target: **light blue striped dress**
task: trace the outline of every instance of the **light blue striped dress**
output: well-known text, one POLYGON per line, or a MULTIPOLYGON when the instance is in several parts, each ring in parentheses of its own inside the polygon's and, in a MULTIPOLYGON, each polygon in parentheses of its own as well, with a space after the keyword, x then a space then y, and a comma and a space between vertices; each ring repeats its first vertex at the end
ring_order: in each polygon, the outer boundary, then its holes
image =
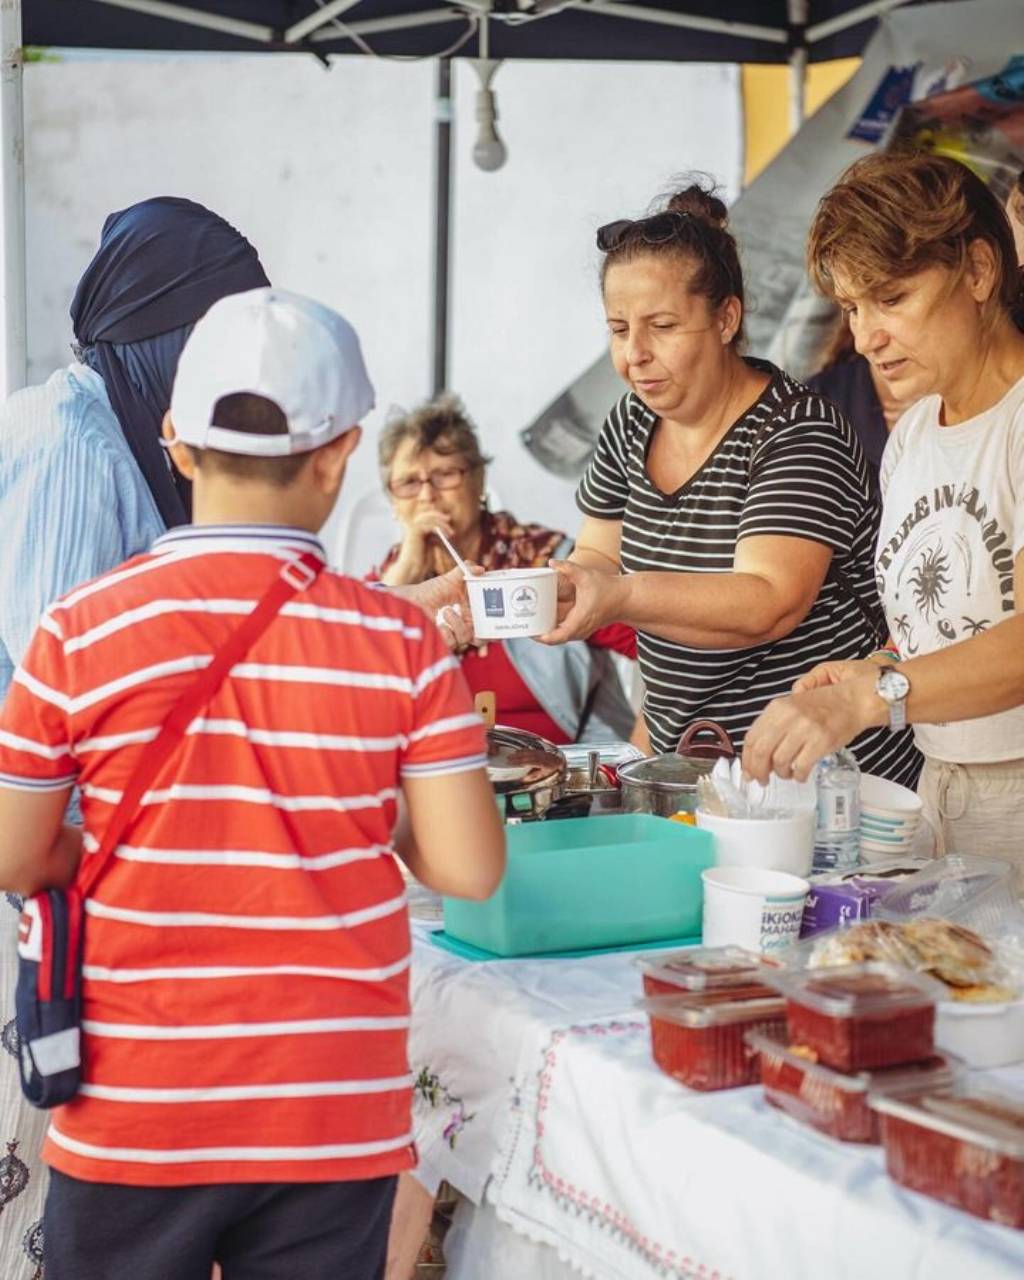
POLYGON ((103 573, 130 556, 145 550, 165 530, 156 505, 123 437, 100 376, 78 362, 54 373, 46 383, 14 393, 0 410, 0 697, 5 694, 14 668, 27 647, 44 607, 75 585, 103 573))
MULTIPOLYGON (((165 530, 158 509, 123 437, 100 376, 78 363, 54 373, 45 384, 17 392, 0 409, 0 698, 4 695, 46 605, 80 582, 99 575, 149 546, 165 530)), ((42 1243, 41 1221, 46 1182, 38 1157, 47 1116, 22 1102, 18 1078, 13 1018, 18 913, 14 900, 0 898, 0 1275, 5 1280, 32 1280, 40 1274, 42 1243)))

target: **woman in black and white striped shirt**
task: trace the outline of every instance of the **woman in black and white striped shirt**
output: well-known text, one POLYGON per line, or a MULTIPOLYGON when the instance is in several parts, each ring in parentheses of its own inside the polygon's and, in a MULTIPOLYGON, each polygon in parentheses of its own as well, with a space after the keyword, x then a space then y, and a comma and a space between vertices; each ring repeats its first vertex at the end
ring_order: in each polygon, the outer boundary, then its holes
MULTIPOLYGON (((583 637, 614 619, 637 627, 645 689, 644 715, 654 750, 671 752, 689 723, 706 716, 724 725, 738 748, 759 712, 818 660, 870 655, 884 633, 871 560, 880 510, 862 450, 850 426, 830 401, 813 393, 768 363, 742 358, 743 283, 735 242, 726 228, 726 207, 698 185, 672 196, 666 209, 642 220, 614 222, 597 232, 612 359, 630 390, 611 411, 576 497, 585 517, 571 561, 560 564, 560 620, 548 643, 583 637)), ((873 729, 852 744, 862 769, 909 784, 915 780, 920 763, 909 735, 873 729)))

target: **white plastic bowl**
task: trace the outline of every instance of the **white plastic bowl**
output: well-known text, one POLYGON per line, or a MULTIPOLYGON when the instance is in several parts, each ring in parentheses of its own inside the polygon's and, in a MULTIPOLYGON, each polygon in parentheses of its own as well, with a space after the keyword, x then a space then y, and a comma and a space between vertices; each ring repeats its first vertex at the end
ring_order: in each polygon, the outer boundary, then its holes
POLYGON ((917 793, 892 781, 870 774, 861 774, 861 801, 862 813, 866 810, 875 816, 892 817, 903 817, 920 813, 923 807, 923 801, 917 793))
POLYGON ((860 847, 861 859, 866 864, 887 863, 896 860, 903 860, 914 856, 914 844, 893 846, 873 846, 862 842, 860 847))
POLYGON ((880 832, 861 826, 859 830, 862 838, 881 844, 890 844, 909 843, 915 832, 893 831, 880 832))
POLYGON ((884 828, 900 828, 908 826, 916 826, 921 819, 921 813, 909 813, 898 815, 891 815, 866 806, 862 806, 861 813, 861 821, 884 828))
POLYGON ((859 828, 862 835, 883 841, 898 840, 908 840, 913 838, 918 828, 918 823, 900 825, 893 827, 880 827, 862 821, 859 828))

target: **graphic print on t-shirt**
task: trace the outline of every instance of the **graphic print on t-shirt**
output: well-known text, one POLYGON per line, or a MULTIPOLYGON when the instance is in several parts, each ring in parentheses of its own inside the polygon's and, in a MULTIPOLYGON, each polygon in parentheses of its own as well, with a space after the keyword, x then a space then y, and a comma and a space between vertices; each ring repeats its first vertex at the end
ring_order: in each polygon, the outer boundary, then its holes
POLYGON ((887 603, 895 639, 901 651, 910 657, 982 633, 1014 610, 1013 575, 1013 535, 993 512, 986 495, 976 484, 965 482, 940 484, 917 496, 893 526, 894 531, 880 546, 876 562, 878 590, 887 603), (998 608, 993 608, 991 585, 994 576, 998 586, 998 608), (972 596, 979 607, 971 608, 972 596))

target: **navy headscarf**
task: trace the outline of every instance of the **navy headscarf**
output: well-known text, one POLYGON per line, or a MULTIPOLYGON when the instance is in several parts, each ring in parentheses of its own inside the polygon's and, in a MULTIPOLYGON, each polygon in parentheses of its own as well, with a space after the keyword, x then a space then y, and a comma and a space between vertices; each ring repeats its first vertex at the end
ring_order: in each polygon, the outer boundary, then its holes
POLYGON ((187 523, 191 513, 191 487, 172 470, 159 443, 161 423, 169 404, 178 359, 194 323, 221 297, 270 284, 254 249, 239 232, 200 204, 176 197, 157 197, 112 214, 105 220, 99 249, 81 279, 70 308, 80 358, 101 376, 126 440, 168 527, 187 523))

